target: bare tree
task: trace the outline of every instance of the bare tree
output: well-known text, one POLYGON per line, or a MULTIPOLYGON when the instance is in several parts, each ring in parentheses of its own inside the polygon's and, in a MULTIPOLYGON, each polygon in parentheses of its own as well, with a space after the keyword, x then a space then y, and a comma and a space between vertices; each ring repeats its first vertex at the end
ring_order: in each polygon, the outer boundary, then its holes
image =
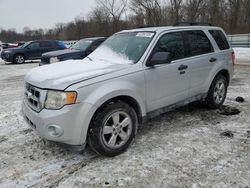
POLYGON ((77 40, 83 38, 93 36, 108 36, 120 30, 124 29, 133 28, 144 25, 150 25, 154 26, 163 25, 169 25, 183 21, 194 21, 209 22, 217 26, 223 27, 227 33, 231 34, 240 33, 250 33, 250 0, 96 0, 97 6, 93 9, 89 15, 84 18, 80 17, 69 23, 60 23, 55 25, 54 28, 48 29, 33 29, 26 27, 24 28, 22 33, 18 33, 13 29, 0 29, 0 39, 7 42, 26 41, 40 39, 77 40))
POLYGON ((89 15, 89 20, 88 20, 91 24, 91 28, 92 32, 94 32, 99 35, 104 35, 104 36, 109 34, 114 31, 113 30, 113 29, 114 28, 110 29, 110 24, 111 26, 112 21, 108 12, 102 7, 97 7, 93 9, 89 15))
POLYGON ((112 20, 113 30, 113 31, 117 31, 119 27, 119 21, 121 20, 122 16, 125 12, 127 7, 127 1, 129 0, 96 0, 97 3, 100 8, 101 6, 106 13, 106 14, 110 16, 112 20))
POLYGON ((170 0, 170 15, 172 22, 172 23, 176 23, 182 21, 182 6, 183 0, 170 0))
POLYGON ((236 31, 238 24, 240 12, 240 5, 242 4, 242 0, 229 0, 230 14, 230 32, 233 33, 236 31))
POLYGON ((239 28, 242 30, 240 30, 241 32, 250 33, 250 1, 248 0, 243 0, 242 6, 241 17, 242 18, 240 23, 242 27, 243 28, 239 28))
POLYGON ((130 7, 132 11, 136 13, 136 15, 140 15, 143 14, 144 16, 144 23, 147 25, 155 25, 153 26, 161 25, 163 16, 162 13, 161 4, 160 0, 132 0, 130 4, 130 7))
POLYGON ((196 21, 201 21, 201 17, 203 10, 204 12, 205 4, 205 0, 187 0, 185 7, 186 13, 186 20, 189 21, 193 22, 196 21))

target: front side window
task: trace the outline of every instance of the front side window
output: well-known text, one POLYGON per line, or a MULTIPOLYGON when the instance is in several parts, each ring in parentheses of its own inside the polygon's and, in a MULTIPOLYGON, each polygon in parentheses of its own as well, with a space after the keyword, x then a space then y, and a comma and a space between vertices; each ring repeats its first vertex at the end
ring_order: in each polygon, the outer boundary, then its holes
POLYGON ((115 34, 102 43, 90 56, 90 58, 97 60, 104 61, 106 61, 119 64, 128 63, 137 63, 144 53, 153 38, 155 34, 154 32, 128 32, 124 33, 119 33, 115 34))
POLYGON ((31 42, 27 42, 23 44, 21 48, 25 48, 31 44, 31 42))
POLYGON ((210 33, 216 42, 220 50, 222 50, 229 49, 230 47, 228 42, 225 36, 222 31, 218 30, 209 30, 210 33))
POLYGON ((31 49, 36 49, 40 48, 39 42, 34 42, 29 45, 27 46, 31 49))
POLYGON ((168 33, 162 36, 159 40, 153 52, 153 53, 160 52, 169 52, 170 54, 171 61, 181 59, 185 57, 185 51, 183 39, 182 34, 179 32, 174 32, 172 33, 168 33))
POLYGON ((209 53, 213 52, 213 48, 209 40, 204 32, 202 31, 196 30, 198 31, 185 31, 185 38, 187 43, 189 47, 188 52, 189 50, 189 56, 195 56, 209 53))

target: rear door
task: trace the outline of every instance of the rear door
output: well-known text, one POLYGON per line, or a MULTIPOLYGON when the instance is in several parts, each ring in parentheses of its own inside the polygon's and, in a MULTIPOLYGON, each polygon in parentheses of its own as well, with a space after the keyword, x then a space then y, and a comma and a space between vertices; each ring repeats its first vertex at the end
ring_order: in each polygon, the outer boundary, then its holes
POLYGON ((39 54, 40 52, 39 57, 43 56, 42 55, 42 54, 47 52, 52 51, 55 49, 55 45, 57 45, 53 43, 55 42, 49 41, 40 41, 40 50, 39 54))
POLYGON ((209 39, 205 33, 201 30, 192 30, 188 31, 184 31, 183 33, 185 41, 185 45, 187 50, 187 56, 190 57, 186 59, 186 62, 189 68, 190 77, 189 90, 189 97, 193 97, 200 94, 204 93, 204 85, 206 82, 213 67, 216 63, 217 60, 213 53, 214 51, 213 47, 209 39))
POLYGON ((212 40, 214 40, 215 50, 214 56, 216 56, 218 66, 221 65, 225 68, 229 70, 231 76, 233 73, 233 66, 235 62, 233 62, 234 51, 233 50, 230 46, 228 41, 226 35, 223 30, 219 29, 212 29, 207 31, 212 35, 212 40))
POLYGON ((160 65, 156 65, 152 67, 148 67, 145 71, 146 89, 146 98, 148 111, 153 111, 160 108, 167 106, 186 99, 188 95, 189 79, 188 67, 185 67, 185 61, 182 60, 185 58, 185 49, 184 44, 183 37, 181 32, 172 32, 170 33, 166 33, 161 36, 153 50, 152 55, 157 52, 169 52, 171 56, 171 63, 167 64, 160 65))

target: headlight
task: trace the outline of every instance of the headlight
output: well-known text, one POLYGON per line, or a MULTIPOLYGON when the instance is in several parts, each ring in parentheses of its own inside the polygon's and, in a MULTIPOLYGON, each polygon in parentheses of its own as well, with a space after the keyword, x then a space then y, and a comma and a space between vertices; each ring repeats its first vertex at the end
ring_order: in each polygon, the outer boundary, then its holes
POLYGON ((77 94, 75 91, 66 92, 58 91, 49 90, 47 93, 47 95, 45 103, 45 108, 48 109, 54 109, 54 110, 62 108, 65 104, 66 105, 74 104, 76 100, 77 94))
POLYGON ((5 50, 2 52, 7 53, 11 53, 11 51, 9 50, 5 50))
POLYGON ((57 57, 51 57, 50 59, 50 63, 56 63, 60 61, 57 57))

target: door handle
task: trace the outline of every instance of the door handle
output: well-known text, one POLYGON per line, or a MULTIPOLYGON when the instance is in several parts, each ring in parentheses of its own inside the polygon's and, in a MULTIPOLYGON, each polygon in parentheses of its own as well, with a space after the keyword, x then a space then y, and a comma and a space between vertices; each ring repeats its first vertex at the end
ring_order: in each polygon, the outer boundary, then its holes
POLYGON ((217 59, 212 57, 209 61, 212 63, 216 61, 217 61, 217 59))
POLYGON ((186 65, 180 65, 178 68, 179 71, 187 69, 189 67, 186 65))

